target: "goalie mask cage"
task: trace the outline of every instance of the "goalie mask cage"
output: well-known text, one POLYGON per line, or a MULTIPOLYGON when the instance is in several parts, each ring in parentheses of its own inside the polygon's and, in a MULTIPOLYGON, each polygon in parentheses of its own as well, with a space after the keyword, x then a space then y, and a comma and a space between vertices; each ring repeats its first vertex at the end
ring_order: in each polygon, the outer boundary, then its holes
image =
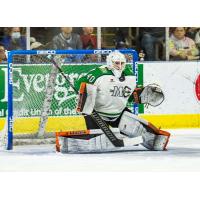
MULTIPOLYGON (((79 78, 89 72, 89 71, 106 63, 106 56, 114 50, 16 50, 8 52, 8 102, 7 123, 7 128, 4 147, 8 150, 13 149, 13 139, 34 138, 43 138, 51 136, 54 136, 55 132, 60 132, 67 131, 71 132, 84 130, 85 126, 80 115, 76 111, 76 100, 77 95, 67 82, 63 76, 56 67, 52 64, 50 59, 47 58, 50 56, 58 56, 62 58, 62 62, 60 66, 63 72, 69 79, 70 83, 74 84, 79 78)), ((127 57, 127 67, 131 67, 137 78, 138 72, 137 67, 138 55, 136 51, 131 49, 119 51, 127 57)), ((137 104, 133 104, 133 112, 137 114, 138 110, 137 104)))

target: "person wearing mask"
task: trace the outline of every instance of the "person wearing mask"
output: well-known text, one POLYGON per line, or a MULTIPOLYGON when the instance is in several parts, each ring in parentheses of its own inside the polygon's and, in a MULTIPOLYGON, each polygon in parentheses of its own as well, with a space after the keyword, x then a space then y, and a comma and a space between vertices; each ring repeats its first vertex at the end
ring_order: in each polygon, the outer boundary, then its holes
POLYGON ((25 36, 21 35, 21 28, 19 27, 12 27, 11 29, 10 27, 9 34, 5 36, 4 37, 2 41, 2 42, 7 50, 25 50, 26 48, 26 40, 25 36))

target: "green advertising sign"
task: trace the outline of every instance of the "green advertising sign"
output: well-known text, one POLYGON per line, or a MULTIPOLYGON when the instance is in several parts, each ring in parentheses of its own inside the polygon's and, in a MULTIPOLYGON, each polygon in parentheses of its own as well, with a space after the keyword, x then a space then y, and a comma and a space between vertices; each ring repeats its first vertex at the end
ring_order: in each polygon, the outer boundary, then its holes
MULTIPOLYGON (((23 117, 36 117, 41 115, 45 97, 47 93, 46 91, 52 67, 52 65, 42 64, 17 64, 13 66, 13 108, 14 116, 23 117)), ((71 87, 67 83, 64 77, 59 73, 57 73, 55 81, 55 85, 53 89, 53 96, 49 113, 49 116, 56 116, 77 115, 76 110, 76 95, 71 87)), ((63 71, 69 79, 73 85, 79 78, 87 73, 91 70, 95 68, 100 66, 100 64, 77 64, 75 65, 65 65, 61 67, 63 71)), ((0 117, 5 117, 7 109, 7 65, 1 65, 0 68, 0 117)), ((132 67, 129 64, 128 67, 132 67)))

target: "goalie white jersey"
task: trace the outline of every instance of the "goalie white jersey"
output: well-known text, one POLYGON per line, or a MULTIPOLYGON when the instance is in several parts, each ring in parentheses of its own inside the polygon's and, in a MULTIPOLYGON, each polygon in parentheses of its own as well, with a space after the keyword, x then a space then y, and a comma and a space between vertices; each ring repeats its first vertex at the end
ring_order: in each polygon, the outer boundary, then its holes
POLYGON ((136 78, 133 74, 131 70, 127 68, 125 68, 120 78, 118 78, 114 75, 112 71, 108 69, 106 65, 105 65, 91 71, 85 76, 80 79, 76 85, 77 89, 79 89, 81 83, 84 82, 95 85, 97 89, 97 93, 95 103, 94 109, 105 119, 112 118, 118 118, 126 106, 128 101, 132 98, 132 94, 136 86, 136 78))

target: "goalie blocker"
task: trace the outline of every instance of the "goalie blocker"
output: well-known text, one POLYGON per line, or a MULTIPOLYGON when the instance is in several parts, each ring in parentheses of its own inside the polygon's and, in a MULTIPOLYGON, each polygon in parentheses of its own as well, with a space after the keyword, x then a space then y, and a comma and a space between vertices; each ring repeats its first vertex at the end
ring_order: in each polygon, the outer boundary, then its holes
MULTIPOLYGON (((170 133, 159 129, 147 121, 138 117, 130 112, 126 107, 121 115, 114 121, 106 121, 107 124, 115 128, 119 128, 119 132, 124 136, 128 138, 143 138, 138 140, 138 144, 142 144, 146 148, 150 150, 158 150, 156 151, 166 150, 170 135, 170 133)), ((82 83, 79 92, 79 98, 77 110, 80 113, 90 115, 94 109, 96 94, 96 86, 86 83, 82 83)), ((160 89, 154 86, 149 86, 145 88, 147 89, 143 89, 143 97, 144 104, 148 100, 152 101, 150 104, 151 106, 153 99, 156 101, 156 104, 160 104, 162 97, 165 98, 161 94, 160 89), (157 99, 155 94, 152 98, 148 97, 148 95, 152 96, 152 91, 156 91, 160 97, 157 99)), ((63 133, 61 134, 57 133, 57 150, 62 151, 62 146, 64 145, 58 143, 60 137, 69 137, 69 133, 63 133)), ((86 118, 91 121, 85 123, 93 123, 93 126, 99 128, 91 118, 86 118)), ((82 132, 83 135, 77 138, 81 139, 81 138, 85 139, 82 132)), ((87 137, 88 140, 92 140, 93 137, 87 137)), ((89 133, 84 133, 87 135, 89 133)), ((140 94, 141 97, 141 91, 140 94)))
POLYGON ((78 112, 89 115, 91 114, 94 108, 96 95, 97 91, 96 93, 96 87, 97 86, 93 85, 83 82, 84 83, 81 83, 79 91, 79 96, 77 110, 78 112))

